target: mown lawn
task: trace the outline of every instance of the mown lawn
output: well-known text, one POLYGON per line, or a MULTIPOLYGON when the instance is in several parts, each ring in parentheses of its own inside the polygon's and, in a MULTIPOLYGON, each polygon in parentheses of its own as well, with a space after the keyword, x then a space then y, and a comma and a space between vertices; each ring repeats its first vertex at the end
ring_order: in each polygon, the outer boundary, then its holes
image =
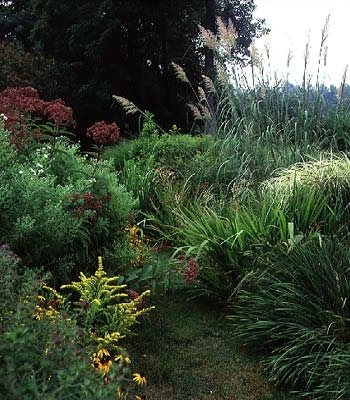
POLYGON ((148 320, 143 322, 139 329, 137 338, 131 339, 129 346, 133 360, 133 369, 144 373, 149 381, 144 390, 147 399, 154 400, 254 400, 292 400, 288 396, 276 391, 267 380, 258 364, 245 355, 235 342, 230 331, 229 323, 225 320, 223 310, 196 300, 186 301, 185 295, 177 294, 159 298, 156 302, 156 310, 148 320))

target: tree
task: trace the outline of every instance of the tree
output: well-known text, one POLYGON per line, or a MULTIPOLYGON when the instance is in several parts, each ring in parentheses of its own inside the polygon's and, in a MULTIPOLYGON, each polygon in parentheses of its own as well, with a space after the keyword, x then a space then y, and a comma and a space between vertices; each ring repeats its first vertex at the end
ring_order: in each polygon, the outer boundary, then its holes
POLYGON ((39 51, 47 57, 53 57, 62 67, 69 79, 62 83, 65 100, 76 109, 78 120, 87 126, 97 119, 109 119, 122 118, 122 112, 112 105, 111 96, 115 94, 129 98, 141 108, 150 110, 165 128, 175 123, 185 129, 189 127, 184 105, 190 93, 188 88, 176 81, 169 66, 172 60, 184 67, 191 81, 198 83, 202 74, 212 68, 212 61, 200 46, 198 39, 198 23, 215 28, 215 16, 220 15, 227 19, 238 15, 235 21, 238 32, 243 32, 246 37, 239 42, 239 51, 243 56, 252 39, 264 33, 263 21, 253 19, 254 2, 246 0, 150 0, 105 0, 101 1, 87 0, 62 0, 58 2, 54 0, 22 0, 15 6, 0 6, 0 27, 4 20, 14 19, 27 21, 32 20, 31 28, 25 25, 29 42, 8 23, 0 32, 3 38, 14 38, 23 43, 29 51, 39 51))

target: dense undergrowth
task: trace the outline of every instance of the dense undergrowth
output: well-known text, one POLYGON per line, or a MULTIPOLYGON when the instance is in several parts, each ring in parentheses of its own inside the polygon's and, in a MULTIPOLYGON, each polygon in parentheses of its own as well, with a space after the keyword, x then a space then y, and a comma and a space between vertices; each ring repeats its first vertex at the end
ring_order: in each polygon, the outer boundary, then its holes
MULTIPOLYGON (((132 363, 133 343, 138 354, 138 345, 131 338, 138 317, 151 311, 149 291, 166 299, 168 290, 185 289, 189 298, 198 297, 229 312, 224 324, 235 342, 257 357, 269 378, 298 397, 329 400, 349 399, 350 395, 349 364, 349 226, 350 178, 348 101, 340 88, 336 104, 327 104, 319 80, 314 88, 305 84, 291 88, 288 82, 272 82, 262 73, 252 86, 238 77, 245 72, 235 63, 235 71, 220 75, 215 84, 206 77, 192 108, 202 134, 183 134, 174 126, 170 132, 162 132, 150 113, 142 112, 125 99, 115 97, 130 112, 141 112, 143 127, 137 139, 122 140, 118 126, 100 121, 88 129, 87 135, 96 143, 88 155, 69 139, 68 128, 74 124, 71 110, 60 100, 44 102, 33 88, 9 89, 0 94, 0 244, 1 320, 0 362, 2 398, 102 399, 157 398, 151 388, 144 394, 148 371, 135 371, 132 363), (210 107, 209 96, 216 96, 218 108, 215 114, 210 107)), ((218 52, 218 68, 225 52, 225 44, 218 41, 212 50, 218 52)), ((222 387, 222 398, 235 398, 222 387)), ((177 76, 184 78, 185 72, 177 65, 177 76)), ((154 367, 150 374, 154 377, 159 371, 154 367)), ((188 387, 190 397, 195 392, 188 387)))

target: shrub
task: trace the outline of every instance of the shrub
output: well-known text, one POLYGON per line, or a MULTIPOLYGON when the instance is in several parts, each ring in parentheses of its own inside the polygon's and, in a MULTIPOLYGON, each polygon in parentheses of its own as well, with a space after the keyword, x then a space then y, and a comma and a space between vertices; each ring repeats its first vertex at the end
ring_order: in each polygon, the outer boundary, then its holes
POLYGON ((0 240, 10 243, 28 266, 43 266, 61 279, 67 278, 66 274, 73 265, 80 261, 88 262, 105 248, 113 248, 114 241, 125 234, 123 227, 127 224, 129 215, 135 203, 130 194, 118 183, 116 175, 111 172, 108 163, 95 161, 91 162, 80 155, 77 146, 69 145, 65 139, 56 139, 54 144, 45 144, 32 152, 26 157, 17 154, 9 142, 9 135, 0 129, 1 140, 0 149, 1 158, 0 185, 2 195, 0 201, 2 212, 0 219, 0 240))
POLYGON ((0 254, 0 283, 1 287, 0 302, 1 325, 0 358, 0 370, 2 378, 0 382, 0 391, 3 399, 27 398, 74 399, 81 398, 93 400, 97 398, 106 399, 110 397, 115 389, 104 387, 100 377, 89 366, 89 348, 82 350, 78 327, 72 319, 59 316, 53 318, 45 317, 40 320, 34 319, 34 312, 40 290, 40 275, 33 271, 22 267, 18 259, 8 250, 1 249, 0 254))
MULTIPOLYGON (((0 391, 2 398, 10 400, 16 398, 85 399, 107 399, 116 398, 118 392, 127 394, 131 379, 129 367, 130 360, 126 351, 119 343, 120 339, 131 334, 131 328, 137 322, 136 318, 151 309, 145 307, 145 298, 149 292, 135 295, 124 290, 126 285, 116 285, 117 277, 107 277, 100 259, 98 271, 90 278, 81 273, 81 280, 65 287, 79 293, 78 301, 74 303, 54 290, 42 285, 42 277, 37 272, 21 267, 19 258, 10 250, 9 245, 1 245, 0 250, 0 282, 1 288, 0 301, 1 327, 2 338, 0 345, 1 374, 0 391)), ((145 378, 136 372, 133 379, 142 378, 144 384, 145 378)))
POLYGON ((61 87, 62 79, 67 79, 67 74, 64 75, 63 67, 53 59, 43 57, 41 54, 28 52, 18 43, 2 41, 0 43, 0 83, 1 81, 0 91, 8 87, 25 87, 31 85, 39 89, 40 93, 45 94, 45 98, 51 98, 61 91, 61 87))

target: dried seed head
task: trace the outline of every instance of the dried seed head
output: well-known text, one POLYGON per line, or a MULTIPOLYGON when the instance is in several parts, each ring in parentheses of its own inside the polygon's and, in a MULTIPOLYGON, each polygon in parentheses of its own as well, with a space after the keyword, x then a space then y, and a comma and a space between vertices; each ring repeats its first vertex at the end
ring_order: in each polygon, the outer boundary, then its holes
POLYGON ((174 62, 171 62, 171 66, 172 66, 175 72, 176 77, 181 81, 186 83, 190 84, 190 82, 183 68, 179 65, 174 62))
POLYGON ((140 112, 139 108, 133 103, 129 100, 123 97, 114 95, 112 97, 119 103, 126 112, 126 114, 134 114, 138 112, 140 112))

